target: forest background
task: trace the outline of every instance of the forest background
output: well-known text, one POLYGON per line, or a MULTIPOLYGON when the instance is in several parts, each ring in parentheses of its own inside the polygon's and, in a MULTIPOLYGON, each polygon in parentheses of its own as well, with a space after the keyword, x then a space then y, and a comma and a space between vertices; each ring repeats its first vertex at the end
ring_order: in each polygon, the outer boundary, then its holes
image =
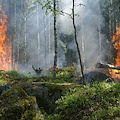
MULTIPOLYGON (((34 65, 36 68, 39 67, 47 69, 53 66, 54 56, 54 29, 53 25, 54 25, 53 17, 52 13, 46 14, 46 10, 41 8, 43 7, 35 0, 18 0, 20 1, 14 0, 0 0, 3 10, 7 16, 7 37, 10 41, 12 46, 11 47, 12 51, 11 64, 12 68, 17 68, 18 71, 22 71, 26 72, 30 71, 33 72, 31 65, 34 65)), ((119 22, 120 22, 120 0, 95 0, 97 1, 91 0, 80 0, 82 1, 77 0, 76 5, 80 3, 84 5, 78 6, 75 9, 75 14, 80 15, 75 18, 77 29, 77 33, 78 41, 80 49, 82 56, 82 61, 85 68, 92 68, 98 62, 104 61, 105 63, 115 64, 115 60, 117 53, 116 49, 113 47, 116 41, 112 41, 113 36, 117 31, 120 26, 119 22)), ((59 67, 63 67, 70 66, 78 64, 78 58, 76 45, 74 41, 74 35, 72 21, 69 16, 57 14, 57 19, 58 41, 58 61, 57 63, 59 67)), ((62 0, 57 2, 57 7, 58 9, 70 14, 71 13, 72 1, 66 1, 62 0)))

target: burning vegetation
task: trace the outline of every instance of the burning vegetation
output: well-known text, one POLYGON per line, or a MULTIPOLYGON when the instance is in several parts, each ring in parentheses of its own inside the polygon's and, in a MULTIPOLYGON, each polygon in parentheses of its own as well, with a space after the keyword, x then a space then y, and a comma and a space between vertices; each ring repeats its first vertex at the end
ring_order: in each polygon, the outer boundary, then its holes
POLYGON ((6 34, 7 30, 7 24, 8 20, 7 22, 7 16, 3 10, 2 11, 2 7, 0 4, 0 70, 11 70, 11 43, 8 37, 7 36, 7 32, 6 34))
MULTIPOLYGON (((116 49, 117 53, 117 55, 115 59, 115 64, 116 66, 120 66, 120 27, 118 27, 116 28, 116 32, 113 36, 112 41, 114 44, 114 48, 116 49)), ((109 73, 110 73, 112 78, 120 79, 120 70, 114 69, 109 69, 109 73)), ((120 22, 119 25, 120 26, 120 22)))

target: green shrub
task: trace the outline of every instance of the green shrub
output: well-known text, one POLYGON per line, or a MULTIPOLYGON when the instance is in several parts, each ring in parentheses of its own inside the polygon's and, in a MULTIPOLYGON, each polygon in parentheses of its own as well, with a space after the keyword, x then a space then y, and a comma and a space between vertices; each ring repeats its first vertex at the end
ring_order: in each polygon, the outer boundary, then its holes
POLYGON ((2 74, 6 75, 10 75, 8 76, 12 79, 13 78, 17 79, 15 78, 20 78, 24 77, 24 75, 15 70, 12 70, 10 71, 5 72, 2 74))
POLYGON ((58 106, 57 106, 55 114, 48 117, 49 120, 51 119, 60 120, 95 120, 93 119, 102 120, 113 119, 120 118, 120 84, 112 84, 102 83, 96 84, 97 83, 93 84, 93 87, 90 87, 90 85, 84 86, 80 88, 75 88, 70 90, 67 94, 57 101, 56 102, 58 106))

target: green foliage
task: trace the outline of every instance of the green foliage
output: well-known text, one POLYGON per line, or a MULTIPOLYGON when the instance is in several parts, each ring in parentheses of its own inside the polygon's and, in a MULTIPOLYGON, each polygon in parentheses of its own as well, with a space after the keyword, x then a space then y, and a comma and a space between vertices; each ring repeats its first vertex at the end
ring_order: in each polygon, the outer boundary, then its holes
POLYGON ((103 120, 109 119, 113 119, 120 118, 120 88, 120 84, 112 84, 101 83, 97 84, 94 84, 93 87, 90 87, 89 85, 78 88, 71 89, 67 94, 57 101, 56 102, 58 106, 57 106, 55 114, 48 117, 48 119, 63 120, 84 120, 92 120, 96 119, 100 120, 105 119, 103 120))
POLYGON ((1 73, 0 74, 0 82, 3 86, 4 85, 10 82, 11 80, 11 82, 15 80, 16 78, 16 80, 20 80, 24 78, 25 76, 22 74, 14 70, 10 70, 12 71, 5 71, 1 73))
MULTIPOLYGON (((75 73, 76 67, 65 67, 67 68, 59 69, 57 70, 56 75, 56 80, 53 81, 52 79, 50 82, 55 83, 67 83, 65 82, 70 83, 74 82, 75 77, 75 73)), ((51 75, 52 75, 52 74, 51 73, 51 75)))
POLYGON ((5 75, 9 75, 10 78, 14 78, 15 79, 24 77, 24 75, 15 70, 11 70, 11 71, 4 72, 3 74, 5 75))
POLYGON ((1 77, 0 80, 0 84, 4 85, 7 84, 7 80, 6 82, 5 78, 1 77))
POLYGON ((59 48, 63 48, 65 53, 67 53, 67 49, 65 45, 62 41, 58 40, 58 46, 59 48))
POLYGON ((54 13, 53 2, 50 0, 45 0, 47 1, 44 0, 42 3, 41 0, 37 0, 37 2, 39 2, 42 7, 42 9, 46 9, 46 14, 50 13, 50 12, 54 13))

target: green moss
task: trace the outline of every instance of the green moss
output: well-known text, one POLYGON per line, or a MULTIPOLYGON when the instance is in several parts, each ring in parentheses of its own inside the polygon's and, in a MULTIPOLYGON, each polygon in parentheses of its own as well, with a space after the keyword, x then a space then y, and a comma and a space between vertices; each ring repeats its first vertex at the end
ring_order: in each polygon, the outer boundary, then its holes
POLYGON ((52 84, 46 84, 47 89, 48 87, 48 91, 49 93, 53 93, 53 94, 57 91, 62 91, 63 89, 62 85, 52 84))
POLYGON ((0 104, 1 108, 0 106, 1 119, 6 120, 15 120, 19 119, 26 120, 32 120, 32 119, 35 115, 34 110, 35 109, 34 106, 36 103, 36 98, 31 96, 28 96, 24 90, 20 87, 14 87, 1 94, 0 99, 3 102, 0 102, 0 104), (29 117, 30 119, 28 119, 29 117))
POLYGON ((0 84, 4 85, 7 84, 8 81, 4 78, 2 76, 0 79, 0 84))
POLYGON ((33 116, 37 115, 35 114, 36 113, 30 110, 27 110, 23 113, 25 114, 22 114, 21 120, 33 120, 33 116))

